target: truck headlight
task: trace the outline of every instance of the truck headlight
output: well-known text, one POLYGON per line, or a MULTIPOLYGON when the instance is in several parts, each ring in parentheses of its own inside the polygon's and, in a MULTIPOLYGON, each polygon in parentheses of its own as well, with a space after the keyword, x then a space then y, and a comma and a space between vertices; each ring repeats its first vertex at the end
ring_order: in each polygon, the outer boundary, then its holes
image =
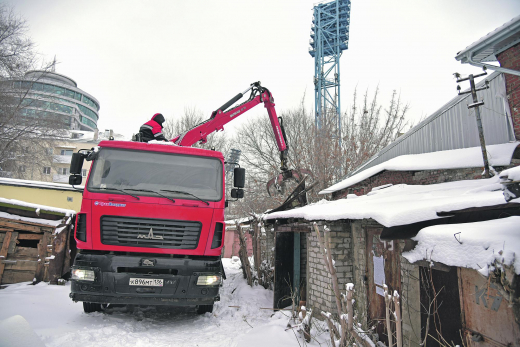
POLYGON ((76 280, 89 281, 94 281, 95 279, 95 272, 91 270, 81 269, 73 269, 72 272, 72 279, 76 280))
POLYGON ((197 281, 197 285, 204 286, 216 285, 220 285, 221 283, 221 276, 215 275, 206 275, 202 276, 199 276, 197 281))

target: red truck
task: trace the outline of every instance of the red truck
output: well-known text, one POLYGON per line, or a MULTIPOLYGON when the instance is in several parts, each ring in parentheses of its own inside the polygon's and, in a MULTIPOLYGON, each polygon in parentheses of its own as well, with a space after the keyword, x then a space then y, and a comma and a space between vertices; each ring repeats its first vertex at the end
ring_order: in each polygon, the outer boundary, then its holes
MULTIPOLYGON (((223 130, 224 125, 262 102, 267 109, 280 153, 282 174, 289 179, 293 173, 286 166, 288 149, 283 128, 274 108, 274 101, 270 92, 257 82, 215 111, 208 120, 168 142, 101 141, 96 148, 75 153, 72 158, 69 183, 73 185, 81 184, 81 168, 85 159, 93 161, 84 190, 81 209, 76 218, 75 235, 78 251, 72 269, 70 298, 75 302, 82 301, 85 313, 100 311, 105 304, 196 306, 198 313, 212 312, 214 302, 219 300, 219 288, 225 276, 220 254, 224 243, 224 210, 227 205, 225 189, 224 158, 221 152, 190 147, 197 142, 205 143, 208 135, 215 131, 223 130), (246 102, 227 110, 250 90, 251 94, 246 102)), ((231 192, 231 198, 242 198, 245 179, 245 169, 235 167, 234 186, 231 192)))

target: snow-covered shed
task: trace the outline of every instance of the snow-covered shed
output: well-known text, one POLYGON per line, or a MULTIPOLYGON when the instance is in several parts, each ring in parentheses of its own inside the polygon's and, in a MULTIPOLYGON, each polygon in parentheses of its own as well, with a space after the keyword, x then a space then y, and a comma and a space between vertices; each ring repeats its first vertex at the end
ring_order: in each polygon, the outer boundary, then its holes
POLYGON ((6 284, 30 281, 36 283, 42 281, 48 281, 55 285, 64 274, 70 271, 71 252, 75 251, 75 244, 72 238, 72 231, 74 223, 75 211, 4 198, 0 198, 0 284, 6 284))
MULTIPOLYGON (((358 315, 374 326, 381 340, 386 341, 383 321, 385 316, 383 283, 402 296, 403 337, 406 344, 419 345, 429 335, 438 339, 440 335, 457 343, 480 339, 489 343, 520 344, 520 303, 518 299, 520 292, 520 264, 517 259, 520 252, 520 196, 518 185, 520 166, 489 179, 467 180, 427 185, 411 185, 401 184, 374 189, 364 196, 350 195, 346 198, 333 201, 324 200, 301 208, 269 214, 264 217, 267 223, 273 225, 276 238, 293 239, 296 234, 306 242, 306 267, 295 271, 306 272, 305 294, 307 305, 333 313, 334 300, 331 288, 331 277, 323 265, 316 236, 312 230, 312 222, 317 222, 322 229, 325 225, 331 230, 331 252, 334 258, 340 288, 349 283, 355 283, 358 315), (439 307, 428 312, 433 304, 439 307), (439 321, 444 322, 439 330, 439 321)), ((294 278, 292 271, 287 278, 294 278)), ((292 270, 285 267, 281 271, 292 270)))

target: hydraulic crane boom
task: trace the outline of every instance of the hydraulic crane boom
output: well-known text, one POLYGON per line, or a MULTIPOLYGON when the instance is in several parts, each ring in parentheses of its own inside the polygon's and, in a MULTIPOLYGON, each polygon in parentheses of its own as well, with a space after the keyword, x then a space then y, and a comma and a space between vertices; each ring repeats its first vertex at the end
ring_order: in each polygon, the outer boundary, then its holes
POLYGON ((207 143, 207 136, 214 132, 223 130, 223 126, 262 102, 267 110, 280 153, 281 169, 284 176, 291 177, 287 165, 287 156, 288 146, 283 125, 283 121, 281 117, 277 117, 273 96, 268 89, 261 86, 259 82, 254 82, 243 92, 238 94, 215 111, 214 111, 209 119, 182 134, 176 136, 171 142, 181 146, 191 146, 198 142, 203 143, 207 143), (251 89, 251 95, 247 101, 226 111, 226 109, 243 97, 251 89))

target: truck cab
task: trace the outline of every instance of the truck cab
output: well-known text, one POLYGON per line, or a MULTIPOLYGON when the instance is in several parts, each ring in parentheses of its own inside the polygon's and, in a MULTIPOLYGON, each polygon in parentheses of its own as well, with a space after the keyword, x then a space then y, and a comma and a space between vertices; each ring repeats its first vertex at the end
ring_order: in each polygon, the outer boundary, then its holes
MULTIPOLYGON (((85 312, 99 311, 104 304, 162 305, 197 306, 199 313, 211 312, 215 301, 219 300, 218 290, 225 276, 221 260, 224 232, 225 185, 224 160, 221 152, 189 147, 184 147, 169 143, 149 143, 118 141, 101 141, 99 146, 87 152, 75 154, 71 166, 71 173, 79 173, 84 158, 93 162, 85 184, 81 209, 76 221, 75 238, 79 251, 74 261, 72 272, 70 297, 75 301, 82 301, 85 312)), ((76 174, 70 177, 70 184, 81 184, 81 176, 76 174)))

